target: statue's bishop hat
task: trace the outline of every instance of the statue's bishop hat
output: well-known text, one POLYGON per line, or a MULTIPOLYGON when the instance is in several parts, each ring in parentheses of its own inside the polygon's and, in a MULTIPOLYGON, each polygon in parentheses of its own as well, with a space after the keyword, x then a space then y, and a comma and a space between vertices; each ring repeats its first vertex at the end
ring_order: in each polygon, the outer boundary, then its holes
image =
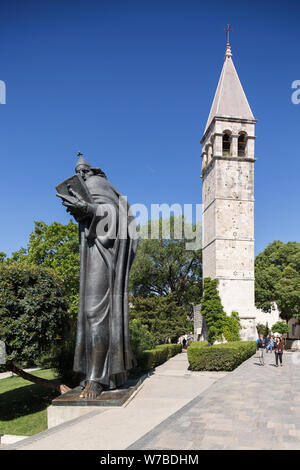
POLYGON ((88 167, 91 168, 91 166, 87 161, 82 155, 80 155, 76 164, 76 170, 78 167, 83 165, 88 167))
POLYGON ((78 154, 78 161, 77 161, 75 169, 76 169, 80 166, 85 166, 89 168, 94 171, 94 173, 105 178, 107 178, 105 173, 99 168, 93 167, 88 163, 86 159, 85 160, 80 152, 78 154))

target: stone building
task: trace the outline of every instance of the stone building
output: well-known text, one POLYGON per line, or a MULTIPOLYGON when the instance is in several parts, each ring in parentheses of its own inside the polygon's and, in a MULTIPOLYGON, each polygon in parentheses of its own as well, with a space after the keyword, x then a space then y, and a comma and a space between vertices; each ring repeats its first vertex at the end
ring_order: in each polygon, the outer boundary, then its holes
MULTIPOLYGON (((201 142, 202 146, 202 238, 203 278, 208 277, 219 279, 218 289, 225 312, 230 315, 232 311, 238 311, 242 327, 240 334, 242 340, 252 340, 257 338, 256 324, 262 324, 271 328, 280 318, 276 304, 273 305, 271 311, 266 313, 255 307, 254 290, 254 180, 255 146, 255 120, 233 63, 230 44, 227 43, 224 62, 217 88, 201 142)), ((201 312, 201 305, 195 305, 194 310, 194 339, 199 340, 206 339, 208 331, 201 312)), ((293 318, 288 321, 290 329, 289 337, 291 341, 300 339, 300 325, 297 319, 293 318)))
MULTIPOLYGON (((233 63, 231 49, 228 42, 226 50, 224 63, 202 140, 202 174, 203 234, 202 238, 203 268, 203 277, 217 278, 219 282, 219 292, 225 312, 230 315, 232 311, 238 311, 241 321, 241 339, 249 340, 257 338, 256 325, 256 317, 259 312, 261 317, 267 314, 256 310, 254 300, 254 176, 255 150, 255 120, 233 63)), ((195 320, 196 337, 201 337, 199 321, 195 320)))

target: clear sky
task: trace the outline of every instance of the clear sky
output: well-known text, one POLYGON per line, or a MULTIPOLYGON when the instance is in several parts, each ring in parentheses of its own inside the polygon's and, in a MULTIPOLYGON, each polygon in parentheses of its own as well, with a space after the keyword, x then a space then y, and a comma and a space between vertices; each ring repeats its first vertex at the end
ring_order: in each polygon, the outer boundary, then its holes
POLYGON ((249 1, 144 0, 55 0, 32 1, 1 0, 0 31, 0 77, 7 85, 7 104, 0 105, 1 197, 1 221, 0 250, 9 254, 26 244, 35 220, 67 222, 69 218, 55 194, 55 186, 73 173, 78 149, 94 165, 102 168, 116 187, 128 197, 130 203, 182 203, 201 203, 200 143, 223 63, 226 41, 224 28, 228 22, 232 25, 231 42, 234 63, 257 122, 256 131, 255 195, 256 199, 255 216, 256 253, 261 252, 273 239, 300 241, 299 197, 300 193, 300 163, 299 140, 300 105, 291 104, 292 82, 300 79, 299 58, 300 29, 299 24, 300 3, 296 0, 276 1, 253 0, 249 1))

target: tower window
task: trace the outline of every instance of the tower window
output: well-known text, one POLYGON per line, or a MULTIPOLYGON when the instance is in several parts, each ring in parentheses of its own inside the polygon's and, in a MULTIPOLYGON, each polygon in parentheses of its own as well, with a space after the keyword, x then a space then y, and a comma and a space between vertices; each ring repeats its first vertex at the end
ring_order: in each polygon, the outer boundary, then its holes
POLYGON ((246 153, 247 135, 244 133, 240 133, 238 139, 238 156, 241 157, 245 156, 246 154, 246 153))
POLYGON ((223 156, 229 156, 230 154, 231 141, 231 137, 229 133, 225 132, 223 135, 223 156))

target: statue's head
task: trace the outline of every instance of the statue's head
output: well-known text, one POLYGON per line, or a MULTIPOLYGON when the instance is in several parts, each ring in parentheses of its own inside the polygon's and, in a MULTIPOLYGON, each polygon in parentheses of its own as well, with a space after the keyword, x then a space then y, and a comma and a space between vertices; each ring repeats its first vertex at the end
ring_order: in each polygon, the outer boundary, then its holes
POLYGON ((84 180, 85 181, 90 177, 96 175, 98 175, 102 177, 107 178, 104 172, 99 168, 95 168, 90 165, 82 156, 83 155, 79 154, 79 158, 78 160, 75 168, 76 174, 79 174, 84 180))

